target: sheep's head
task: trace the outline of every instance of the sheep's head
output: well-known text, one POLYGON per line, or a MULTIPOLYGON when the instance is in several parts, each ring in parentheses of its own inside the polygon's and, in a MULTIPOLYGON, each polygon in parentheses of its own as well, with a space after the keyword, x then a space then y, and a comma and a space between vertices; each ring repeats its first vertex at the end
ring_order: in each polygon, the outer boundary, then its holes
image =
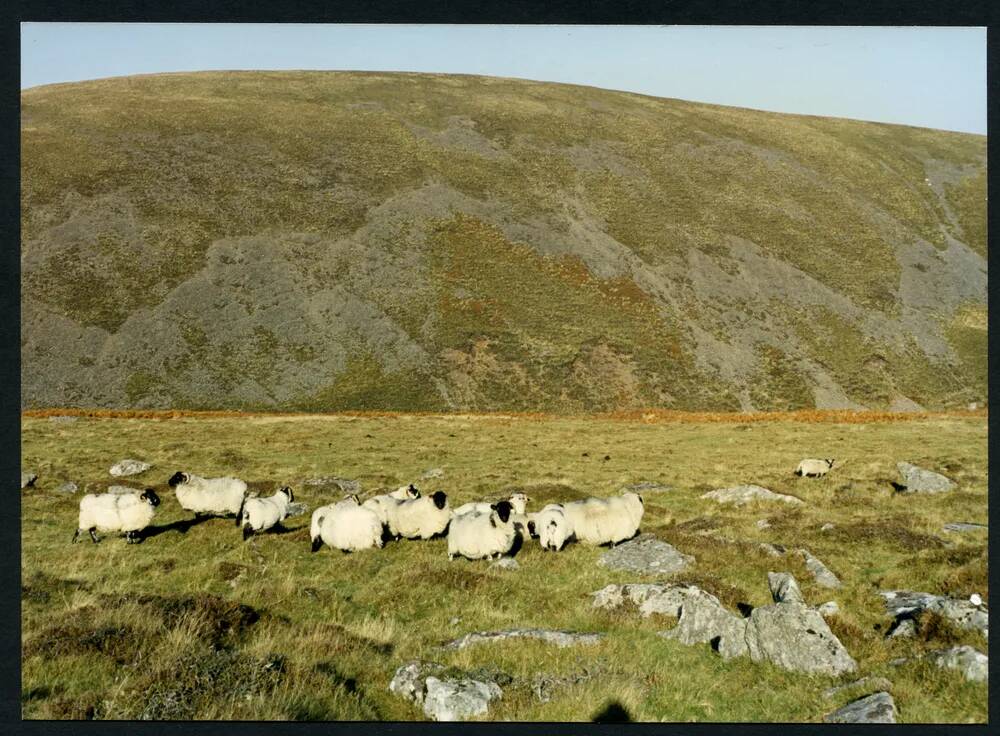
POLYGON ((360 500, 357 494, 353 493, 344 496, 343 501, 348 501, 352 502, 356 505, 360 505, 360 500))
POLYGON ((444 509, 447 504, 447 497, 445 493, 439 490, 432 494, 431 498, 435 507, 439 509, 444 509))
POLYGON ((515 513, 521 514, 525 513, 527 501, 532 500, 524 492, 517 492, 510 495, 508 499, 507 499, 515 513))
POLYGON ((280 488, 278 492, 286 495, 289 502, 292 502, 294 499, 293 493, 290 487, 285 486, 280 488))
POLYGON ((179 471, 172 475, 168 481, 168 485, 172 488, 174 488, 178 485, 183 483, 187 483, 189 479, 189 474, 179 471))
POLYGON ((501 501, 490 506, 495 511, 501 522, 506 524, 509 521, 511 513, 513 509, 512 504, 508 501, 501 501))
POLYGON ((158 496, 152 488, 148 488, 141 494, 140 499, 146 501, 150 506, 155 507, 160 504, 160 500, 158 496))
POLYGON ((420 497, 421 495, 420 491, 412 483, 407 486, 406 493, 409 498, 415 499, 420 497))

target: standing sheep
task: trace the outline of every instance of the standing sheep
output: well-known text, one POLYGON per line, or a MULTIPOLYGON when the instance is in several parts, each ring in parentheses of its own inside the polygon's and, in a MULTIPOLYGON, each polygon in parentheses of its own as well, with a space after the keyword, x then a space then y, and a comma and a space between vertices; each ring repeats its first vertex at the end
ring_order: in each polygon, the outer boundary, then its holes
POLYGON ((100 542, 94 530, 125 532, 128 544, 142 542, 140 532, 150 524, 160 500, 152 488, 148 488, 142 493, 121 493, 87 494, 80 500, 78 526, 71 542, 76 541, 82 531, 87 530, 94 543, 100 542))
POLYGON ((638 531, 644 509, 642 497, 636 493, 628 491, 619 496, 603 499, 593 497, 564 504, 563 510, 573 534, 578 541, 593 545, 599 545, 609 543, 613 546, 619 542, 632 538, 638 531))
POLYGON ((798 465, 795 471, 795 475, 802 477, 822 477, 833 467, 834 459, 803 459, 798 465))
POLYGON ((573 532, 563 508, 562 504, 548 504, 535 517, 533 524, 538 536, 541 547, 546 550, 560 551, 573 532))
POLYGON ((329 504, 316 508, 313 512, 311 517, 310 532, 310 539, 314 541, 320 536, 320 525, 322 520, 331 510, 342 505, 360 505, 360 501, 357 495, 352 493, 346 496, 340 501, 329 504))
POLYGON ((292 490, 288 487, 283 487, 270 497, 266 498, 250 498, 246 500, 237 519, 237 524, 243 526, 243 540, 247 539, 256 532, 265 531, 279 524, 287 515, 289 505, 293 499, 292 490))
POLYGON ((207 479, 190 473, 177 471, 168 481, 168 485, 175 490, 177 499, 182 508, 195 513, 196 517, 204 515, 235 515, 237 527, 247 492, 247 484, 240 479, 229 477, 207 479))
POLYGON ((398 537, 426 539, 445 532, 451 519, 451 513, 445 493, 439 490, 431 495, 400 502, 389 515, 389 532, 398 537))
POLYGON ((450 562, 457 554, 472 560, 495 556, 499 557, 511 550, 515 541, 516 533, 511 517, 511 504, 507 501, 501 501, 491 507, 490 513, 474 512, 459 515, 452 519, 448 535, 448 557, 450 562))
MULTIPOLYGON (((457 516, 469 513, 489 513, 496 505, 489 502, 470 502, 460 506, 453 511, 453 516, 457 516)), ((526 502, 532 499, 522 492, 517 492, 512 494, 506 499, 511 506, 514 514, 524 516, 526 511, 526 502)))
POLYGON ((317 552, 324 543, 343 552, 348 552, 375 547, 382 548, 383 524, 374 510, 360 506, 357 495, 352 495, 340 503, 325 507, 326 511, 321 514, 319 509, 313 517, 312 552, 317 552))

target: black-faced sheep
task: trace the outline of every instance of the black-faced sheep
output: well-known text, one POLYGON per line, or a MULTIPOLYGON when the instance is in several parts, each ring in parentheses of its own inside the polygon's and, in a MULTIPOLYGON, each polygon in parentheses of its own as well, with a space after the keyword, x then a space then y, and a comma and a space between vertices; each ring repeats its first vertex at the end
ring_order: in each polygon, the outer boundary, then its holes
POLYGON ((643 500, 639 494, 628 491, 619 496, 603 499, 593 497, 563 504, 563 512, 576 539, 587 544, 598 545, 609 543, 613 546, 619 542, 632 538, 638 531, 644 509, 643 500))
POLYGON ((458 555, 474 560, 495 556, 499 557, 510 551, 514 544, 516 533, 511 517, 511 504, 507 501, 501 501, 491 507, 489 513, 471 512, 455 516, 451 522, 448 535, 448 553, 449 561, 458 555))
POLYGON ((125 532, 128 543, 142 542, 140 532, 150 524, 160 500, 152 488, 148 488, 142 493, 110 493, 86 495, 80 500, 78 526, 72 540, 74 543, 82 531, 87 530, 95 544, 99 540, 94 530, 125 532))
POLYGON ((451 517, 451 511, 448 505, 446 494, 440 490, 431 495, 399 502, 389 514, 389 532, 398 537, 428 539, 444 532, 448 527, 451 517))
POLYGON ((352 496, 344 501, 327 508, 318 518, 314 514, 313 527, 316 531, 312 535, 312 552, 318 551, 323 543, 345 552, 349 552, 373 547, 382 548, 383 525, 377 514, 371 509, 359 505, 357 496, 352 496))
POLYGON ((288 487, 282 487, 269 498, 250 498, 245 501, 237 521, 238 525, 242 525, 244 541, 256 532, 268 530, 280 523, 287 515, 289 505, 293 499, 293 491, 288 487))
POLYGON ((822 477, 832 468, 835 461, 834 459, 803 459, 798 465, 795 471, 795 475, 809 477, 822 477))
POLYGON ((239 525, 240 513, 247 494, 247 484, 240 479, 229 477, 214 478, 208 479, 189 473, 177 471, 168 481, 168 485, 175 490, 177 499, 182 508, 194 512, 196 516, 207 515, 227 515, 232 514, 237 517, 236 524, 239 525))

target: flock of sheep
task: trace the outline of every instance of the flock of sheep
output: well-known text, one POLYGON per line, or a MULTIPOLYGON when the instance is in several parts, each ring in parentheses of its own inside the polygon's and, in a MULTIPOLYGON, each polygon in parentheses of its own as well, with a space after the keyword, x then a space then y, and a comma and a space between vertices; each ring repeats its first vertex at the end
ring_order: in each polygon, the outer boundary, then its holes
MULTIPOLYGON (((440 490, 425 496, 412 484, 361 502, 356 494, 347 495, 343 500, 317 508, 311 516, 310 533, 313 553, 324 545, 347 552, 382 546, 386 538, 427 539, 447 534, 449 561, 460 555, 472 560, 499 557, 510 552, 518 538, 537 538, 542 549, 559 551, 571 540, 593 545, 616 544, 637 535, 645 507, 641 495, 630 490, 609 498, 592 497, 565 503, 549 504, 533 514, 527 512, 528 495, 518 492, 499 502, 473 502, 451 509, 446 494, 440 490)), ((267 498, 248 497, 247 483, 234 477, 206 478, 178 471, 168 481, 181 507, 197 515, 235 516, 237 527, 243 526, 243 539, 275 527, 288 515, 294 492, 286 485, 267 498)), ((78 526, 73 541, 86 529, 94 542, 99 541, 95 530, 123 532, 129 544, 141 541, 141 532, 151 523, 160 499, 152 488, 143 492, 88 494, 81 499, 78 526)), ((800 476, 821 477, 833 467, 833 459, 800 461, 795 473, 800 476)))

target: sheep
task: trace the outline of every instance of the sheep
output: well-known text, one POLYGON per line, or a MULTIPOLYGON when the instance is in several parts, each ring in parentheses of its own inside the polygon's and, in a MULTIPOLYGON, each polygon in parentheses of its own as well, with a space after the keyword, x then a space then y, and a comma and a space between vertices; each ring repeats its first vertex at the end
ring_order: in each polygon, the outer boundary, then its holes
POLYGON ((324 542, 329 546, 347 552, 382 546, 383 524, 374 510, 361 506, 355 494, 339 503, 324 508, 328 509, 317 518, 314 513, 313 525, 318 531, 312 533, 312 552, 318 551, 324 542))
POLYGON ((501 501, 491 507, 490 513, 472 512, 457 516, 451 522, 448 535, 448 558, 451 562, 457 554, 472 560, 486 558, 499 557, 511 550, 517 535, 511 517, 511 502, 501 501))
POLYGON ((289 504, 293 501, 293 493, 289 487, 283 487, 270 497, 266 498, 247 498, 237 518, 238 525, 243 525, 243 539, 246 540, 256 532, 268 530, 275 526, 287 516, 289 504))
POLYGON ((340 501, 319 507, 314 510, 311 517, 310 532, 310 539, 314 541, 320 537, 320 528, 323 518, 333 509, 342 505, 360 505, 360 500, 356 494, 349 494, 340 501))
POLYGON ((798 465, 794 474, 801 477, 822 477, 833 467, 834 459, 803 459, 798 465))
POLYGON ((399 502, 390 512, 388 519, 390 533, 397 537, 428 539, 446 531, 451 519, 451 511, 448 505, 446 494, 439 490, 431 495, 399 502))
POLYGON ((225 515, 232 514, 236 516, 236 526, 240 525, 239 519, 247 496, 247 484, 238 478, 228 477, 206 479, 190 473, 177 471, 168 481, 168 485, 175 489, 176 497, 182 508, 195 513, 196 517, 204 515, 225 515))
POLYGON ((412 483, 401 487, 386 495, 394 499, 403 500, 419 498, 422 494, 420 492, 412 483))
POLYGON ((533 524, 538 536, 541 547, 546 550, 560 551, 573 532, 563 508, 562 504, 548 504, 535 517, 533 524))
POLYGON ((72 540, 75 543, 82 530, 87 530, 93 542, 98 544, 99 540, 95 532, 98 528, 105 531, 123 531, 129 544, 142 542, 142 538, 139 533, 149 525, 153 518, 156 506, 160 505, 160 499, 152 488, 147 488, 142 494, 136 493, 121 494, 111 493, 85 495, 80 501, 78 526, 72 540))
POLYGON ((587 544, 598 545, 609 543, 613 546, 619 542, 632 538, 638 531, 644 510, 643 499, 639 494, 629 491, 620 496, 603 499, 593 497, 564 504, 563 512, 576 539, 587 544))
MULTIPOLYGON (((457 516, 469 513, 489 513, 493 508, 495 504, 488 502, 469 502, 457 508, 453 512, 453 516, 457 516)), ((532 499, 522 492, 517 492, 512 494, 506 499, 512 507, 513 513, 525 517, 527 501, 532 499)))

